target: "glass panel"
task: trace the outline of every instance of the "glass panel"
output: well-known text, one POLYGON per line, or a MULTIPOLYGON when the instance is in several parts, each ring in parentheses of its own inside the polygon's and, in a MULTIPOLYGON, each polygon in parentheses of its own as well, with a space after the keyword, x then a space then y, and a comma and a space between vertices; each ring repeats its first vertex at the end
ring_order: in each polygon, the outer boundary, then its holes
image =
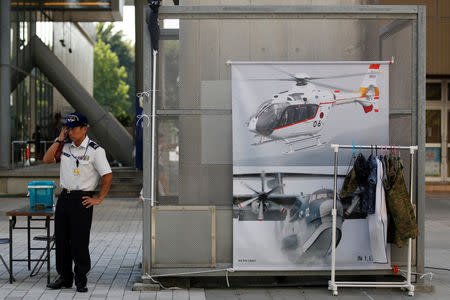
POLYGON ((441 167, 441 149, 438 147, 433 147, 431 148, 426 148, 425 163, 425 175, 428 176, 440 176, 441 174, 440 165, 441 167))
POLYGON ((441 143, 441 114, 440 110, 427 110, 426 113, 426 143, 441 143))
POLYGON ((441 83, 426 83, 426 99, 427 101, 431 100, 435 101, 436 100, 440 101, 442 97, 441 92, 441 83))
POLYGON ((178 90, 178 83, 179 79, 178 64, 179 42, 178 40, 160 40, 160 49, 159 70, 160 74, 158 78, 160 79, 159 83, 159 87, 161 98, 158 102, 159 109, 176 109, 179 107, 178 90))
POLYGON ((163 205, 173 205, 178 203, 178 188, 179 166, 179 141, 178 132, 179 134, 178 118, 161 118, 158 124, 158 171, 158 183, 157 187, 158 195, 158 204, 163 205))

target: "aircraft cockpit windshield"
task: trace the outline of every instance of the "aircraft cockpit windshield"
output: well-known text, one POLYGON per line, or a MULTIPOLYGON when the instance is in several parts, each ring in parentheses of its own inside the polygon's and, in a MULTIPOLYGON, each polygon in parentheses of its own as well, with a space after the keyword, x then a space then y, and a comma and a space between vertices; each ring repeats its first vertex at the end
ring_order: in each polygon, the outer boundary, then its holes
POLYGON ((322 192, 316 193, 311 195, 309 201, 311 203, 317 200, 328 199, 333 199, 334 197, 333 192, 331 191, 325 191, 327 192, 322 192))
POLYGON ((268 100, 259 105, 257 111, 257 115, 261 113, 266 107, 270 105, 272 101, 270 100, 268 100))
POLYGON ((288 105, 287 103, 273 103, 265 107, 261 106, 262 107, 261 111, 257 115, 258 120, 256 125, 256 129, 260 134, 267 135, 271 134, 275 128, 277 128, 278 123, 280 118, 288 105))

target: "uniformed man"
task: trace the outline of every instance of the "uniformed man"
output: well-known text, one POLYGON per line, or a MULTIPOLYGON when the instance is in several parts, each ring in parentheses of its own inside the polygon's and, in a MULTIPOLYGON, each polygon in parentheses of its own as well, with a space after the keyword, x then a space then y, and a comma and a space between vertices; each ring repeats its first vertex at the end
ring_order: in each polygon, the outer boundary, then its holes
POLYGON ((100 204, 108 193, 112 179, 112 172, 103 149, 86 135, 87 127, 87 118, 79 113, 72 113, 67 115, 65 123, 59 136, 45 154, 44 163, 53 163, 59 161, 57 150, 62 148, 60 160, 60 185, 63 189, 56 204, 55 219, 56 263, 56 267, 59 277, 53 282, 46 286, 52 289, 71 288, 75 278, 77 292, 87 292, 87 275, 91 266, 89 251, 89 241, 93 210, 93 206, 100 204), (94 196, 94 191, 101 176, 101 188, 98 196, 94 196), (66 137, 71 140, 64 144, 66 137), (72 272, 72 259, 75 265, 72 272))

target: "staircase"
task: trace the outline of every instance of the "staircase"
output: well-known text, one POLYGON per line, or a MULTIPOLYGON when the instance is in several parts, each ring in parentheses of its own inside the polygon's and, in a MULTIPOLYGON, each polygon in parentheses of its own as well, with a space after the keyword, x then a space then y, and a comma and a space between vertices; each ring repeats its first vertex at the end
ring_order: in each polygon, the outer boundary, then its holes
MULTIPOLYGON (((9 170, 0 170, 0 195, 10 195, 23 196, 27 194, 27 186, 30 181, 45 180, 55 181, 58 187, 55 192, 58 196, 61 191, 59 187, 59 164, 41 164, 32 167, 9 170)), ((138 197, 140 191, 142 187, 142 171, 129 167, 112 167, 113 179, 111 187, 107 197, 110 198, 117 198, 138 197)), ((98 192, 101 186, 100 182, 96 190, 98 192)))
MULTIPOLYGON (((134 168, 122 167, 113 167, 112 170, 113 174, 113 178, 112 182, 111 187, 107 196, 109 198, 115 198, 138 197, 139 193, 142 188, 142 171, 134 168)), ((100 183, 97 189, 100 190, 100 183)))

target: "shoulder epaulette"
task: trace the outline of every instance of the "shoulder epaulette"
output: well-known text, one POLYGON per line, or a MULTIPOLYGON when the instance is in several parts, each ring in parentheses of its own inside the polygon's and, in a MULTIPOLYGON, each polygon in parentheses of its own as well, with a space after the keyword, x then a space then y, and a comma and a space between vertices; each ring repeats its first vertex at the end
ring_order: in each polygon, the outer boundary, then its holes
POLYGON ((94 149, 98 149, 96 148, 100 147, 96 142, 92 141, 90 141, 89 146, 90 146, 94 149))

